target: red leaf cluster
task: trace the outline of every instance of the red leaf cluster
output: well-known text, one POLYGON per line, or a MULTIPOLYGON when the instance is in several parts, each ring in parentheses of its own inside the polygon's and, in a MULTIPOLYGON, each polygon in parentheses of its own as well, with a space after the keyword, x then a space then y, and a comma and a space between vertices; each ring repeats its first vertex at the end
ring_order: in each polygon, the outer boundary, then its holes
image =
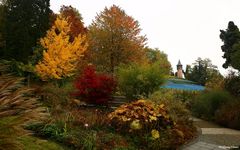
POLYGON ((75 81, 75 86, 77 90, 77 92, 73 95, 81 97, 84 101, 91 104, 106 105, 111 98, 111 94, 112 94, 116 86, 116 82, 113 77, 105 74, 96 73, 95 67, 93 66, 87 66, 83 71, 83 72, 79 78, 75 81))

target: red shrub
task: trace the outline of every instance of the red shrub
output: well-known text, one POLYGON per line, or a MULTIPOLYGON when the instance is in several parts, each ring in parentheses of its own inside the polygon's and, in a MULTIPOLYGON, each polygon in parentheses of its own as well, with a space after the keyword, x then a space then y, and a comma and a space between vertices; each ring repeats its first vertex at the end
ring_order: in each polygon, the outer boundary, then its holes
POLYGON ((110 75, 96 73, 96 71, 94 66, 87 66, 84 70, 82 74, 75 82, 75 86, 77 90, 78 91, 73 94, 76 96, 78 96, 88 103, 95 104, 107 104, 108 101, 111 97, 111 95, 116 86, 116 83, 112 76, 108 76, 110 75))

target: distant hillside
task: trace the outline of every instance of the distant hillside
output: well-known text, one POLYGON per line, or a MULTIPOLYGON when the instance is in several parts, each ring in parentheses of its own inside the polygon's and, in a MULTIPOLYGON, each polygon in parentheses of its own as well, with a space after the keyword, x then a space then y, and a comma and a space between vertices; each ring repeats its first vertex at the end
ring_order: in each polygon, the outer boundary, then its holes
POLYGON ((173 78, 169 78, 168 81, 179 84, 183 83, 188 84, 198 84, 196 82, 185 79, 173 78))

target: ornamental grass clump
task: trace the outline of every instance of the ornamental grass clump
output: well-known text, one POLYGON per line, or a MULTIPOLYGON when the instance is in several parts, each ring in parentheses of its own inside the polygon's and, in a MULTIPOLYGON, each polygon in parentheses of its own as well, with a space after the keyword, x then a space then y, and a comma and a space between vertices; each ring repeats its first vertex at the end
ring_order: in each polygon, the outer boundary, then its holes
POLYGON ((30 122, 36 122, 42 121, 48 117, 49 115, 46 110, 46 108, 42 107, 40 103, 37 98, 33 94, 33 89, 27 88, 29 87, 24 86, 24 78, 16 77, 8 72, 8 66, 0 63, 0 149, 9 149, 13 150, 17 149, 22 149, 23 145, 17 140, 17 136, 18 137, 28 134, 29 132, 23 129, 23 126, 30 122))

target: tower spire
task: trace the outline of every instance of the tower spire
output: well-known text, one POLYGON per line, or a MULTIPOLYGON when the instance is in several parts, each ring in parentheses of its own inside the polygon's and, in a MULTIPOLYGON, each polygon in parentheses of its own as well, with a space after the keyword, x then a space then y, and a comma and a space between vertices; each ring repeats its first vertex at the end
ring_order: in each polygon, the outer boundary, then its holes
POLYGON ((177 65, 181 66, 180 65, 182 66, 181 61, 180 63, 180 58, 177 65))
POLYGON ((182 65, 180 61, 180 58, 177 65, 177 77, 179 78, 183 78, 183 72, 182 65))

